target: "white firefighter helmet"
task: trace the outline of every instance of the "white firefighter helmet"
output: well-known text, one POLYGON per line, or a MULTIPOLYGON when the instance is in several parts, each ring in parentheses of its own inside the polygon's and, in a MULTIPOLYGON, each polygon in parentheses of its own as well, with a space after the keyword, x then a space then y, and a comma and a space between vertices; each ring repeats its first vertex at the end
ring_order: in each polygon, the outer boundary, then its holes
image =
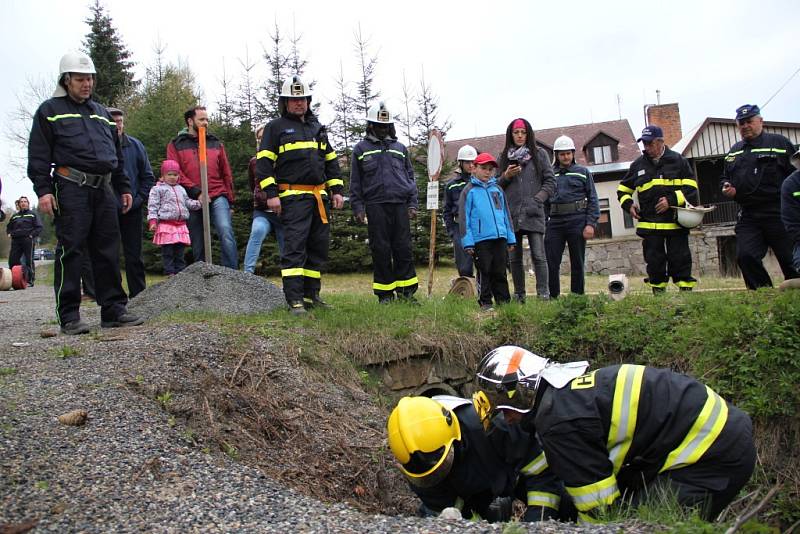
POLYGON ((68 95, 66 91, 60 82, 64 74, 71 73, 96 74, 96 70, 92 59, 85 53, 78 51, 73 51, 66 54, 62 57, 59 63, 59 74, 56 88, 53 94, 54 97, 60 97, 68 95))
POLYGON ((473 161, 476 159, 478 154, 476 149, 470 145, 464 145, 458 150, 457 157, 457 161, 473 161))
POLYGON ((556 139, 553 148, 554 152, 560 151, 575 150, 575 146, 573 141, 569 136, 563 135, 556 139))
POLYGON ((705 214, 714 210, 714 206, 709 207, 693 206, 687 202, 686 207, 672 207, 677 213, 677 221, 680 226, 689 229, 694 228, 700 225, 705 214))
POLYGON ((297 75, 294 75, 283 82, 280 97, 294 98, 311 97, 312 95, 310 87, 297 75))
POLYGON ((367 113, 366 120, 369 122, 381 124, 394 124, 394 116, 383 101, 371 105, 367 113))

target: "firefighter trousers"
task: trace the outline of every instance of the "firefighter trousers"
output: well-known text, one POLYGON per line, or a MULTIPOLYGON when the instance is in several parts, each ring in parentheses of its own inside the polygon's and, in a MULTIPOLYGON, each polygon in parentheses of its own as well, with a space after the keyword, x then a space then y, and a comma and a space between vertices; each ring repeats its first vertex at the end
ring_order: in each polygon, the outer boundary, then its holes
POLYGON ((119 263, 120 234, 118 223, 118 210, 111 185, 96 189, 78 184, 56 177, 55 196, 58 206, 54 219, 56 235, 58 239, 54 261, 54 283, 58 320, 62 326, 78 319, 81 299, 81 279, 83 256, 88 251, 92 267, 96 299, 101 308, 101 321, 113 321, 126 312, 127 297, 122 287, 119 263))
MULTIPOLYGON (((284 245, 281 254, 281 269, 284 295, 288 303, 301 301, 305 298, 312 298, 318 295, 321 287, 321 271, 327 261, 330 237, 330 226, 321 219, 316 198, 310 192, 285 196, 281 201, 281 213, 280 217, 284 230, 284 245)), ((329 214, 327 202, 325 202, 326 218, 329 214)))
POLYGON ((408 208, 406 204, 394 203, 366 204, 366 212, 368 220, 368 234, 373 266, 373 292, 380 298, 390 297, 396 292, 399 297, 409 297, 415 293, 418 287, 418 281, 415 270, 412 251, 408 208))
POLYGON ((25 276, 29 283, 33 284, 35 277, 35 265, 33 256, 34 240, 28 237, 21 237, 19 238, 12 238, 8 261, 9 267, 13 267, 17 265, 24 265, 25 276))
POLYGON ((746 285, 748 289, 756 289, 760 287, 772 287, 772 279, 763 264, 763 259, 767 253, 768 247, 772 249, 779 264, 785 279, 791 279, 799 276, 792 264, 792 244, 779 216, 755 215, 742 211, 735 227, 737 250, 737 263, 741 271, 746 285))
POLYGON ((670 233, 648 234, 643 236, 642 246, 648 277, 646 281, 651 287, 658 290, 665 289, 669 278, 672 277, 673 282, 682 289, 691 289, 698 282, 691 276, 692 268, 692 259, 688 241, 688 232, 683 233, 670 233))

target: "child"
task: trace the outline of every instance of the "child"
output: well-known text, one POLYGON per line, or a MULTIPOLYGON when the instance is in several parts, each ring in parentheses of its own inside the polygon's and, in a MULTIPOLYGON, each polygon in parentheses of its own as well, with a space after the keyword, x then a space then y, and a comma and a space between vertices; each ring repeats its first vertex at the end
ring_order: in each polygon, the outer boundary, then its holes
POLYGON ((461 231, 463 247, 467 253, 474 257, 481 281, 479 298, 478 302, 482 311, 491 311, 492 296, 497 304, 510 302, 510 297, 506 275, 507 252, 513 252, 516 241, 505 196, 493 176, 498 164, 489 153, 480 153, 474 161, 475 167, 470 182, 464 189, 459 200, 459 227, 461 231))
POLYGON ((188 228, 185 221, 189 219, 189 210, 199 210, 201 206, 200 199, 196 200, 190 199, 184 188, 178 184, 180 164, 173 160, 165 160, 161 167, 161 180, 150 190, 148 205, 148 213, 149 229, 154 232, 153 243, 162 247, 162 254, 164 273, 170 276, 178 273, 185 268, 184 253, 185 246, 191 244, 188 228))

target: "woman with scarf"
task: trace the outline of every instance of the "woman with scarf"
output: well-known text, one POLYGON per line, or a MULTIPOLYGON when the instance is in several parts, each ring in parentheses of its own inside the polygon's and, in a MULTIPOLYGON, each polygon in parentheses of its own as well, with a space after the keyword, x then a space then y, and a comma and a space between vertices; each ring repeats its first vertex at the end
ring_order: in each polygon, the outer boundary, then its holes
POLYGON ((505 146, 498 159, 500 175, 499 184, 504 188, 511 213, 511 218, 517 242, 517 246, 511 254, 510 261, 515 300, 524 304, 526 294, 522 239, 527 236, 535 275, 537 296, 541 299, 549 300, 548 270, 544 242, 545 224, 546 220, 544 202, 555 193, 555 178, 546 150, 536 147, 534 132, 530 123, 526 119, 518 118, 511 122, 507 128, 505 146))

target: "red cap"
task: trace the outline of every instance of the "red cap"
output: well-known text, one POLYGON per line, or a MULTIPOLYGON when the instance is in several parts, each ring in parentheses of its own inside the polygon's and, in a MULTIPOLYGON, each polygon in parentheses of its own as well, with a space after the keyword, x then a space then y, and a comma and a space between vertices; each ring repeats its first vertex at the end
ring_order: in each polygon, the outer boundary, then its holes
POLYGON ((521 119, 516 119, 515 121, 514 119, 512 126, 512 130, 520 128, 525 129, 526 127, 524 121, 521 119))
POLYGON ((476 165, 478 165, 490 163, 497 167, 498 165, 494 157, 488 153, 484 152, 479 154, 476 158, 473 163, 476 165))

